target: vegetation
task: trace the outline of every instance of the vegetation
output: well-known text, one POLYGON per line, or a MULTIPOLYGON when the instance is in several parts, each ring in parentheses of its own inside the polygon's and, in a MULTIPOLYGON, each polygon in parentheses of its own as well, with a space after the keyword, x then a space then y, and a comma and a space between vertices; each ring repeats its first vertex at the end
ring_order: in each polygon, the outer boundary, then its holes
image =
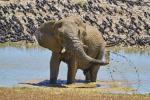
POLYGON ((85 4, 87 4, 87 0, 70 0, 75 4, 80 4, 78 5, 83 6, 85 4))
POLYGON ((23 48, 21 47, 25 48, 23 47, 28 48, 39 47, 37 44, 33 43, 29 43, 21 41, 19 42, 10 42, 0 43, 0 47, 7 47, 8 46, 12 47, 16 47, 23 48))
POLYGON ((134 95, 126 94, 106 94, 95 91, 93 89, 77 88, 66 88, 35 88, 19 87, 17 88, 0 88, 0 100, 78 100, 82 99, 83 100, 150 100, 150 96, 149 95, 145 95, 133 94, 134 95))

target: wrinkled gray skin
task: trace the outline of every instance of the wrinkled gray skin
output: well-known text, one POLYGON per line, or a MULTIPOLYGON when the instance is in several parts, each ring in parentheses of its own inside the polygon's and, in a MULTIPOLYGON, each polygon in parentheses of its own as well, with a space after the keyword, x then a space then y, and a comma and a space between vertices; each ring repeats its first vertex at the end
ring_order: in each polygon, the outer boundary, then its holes
POLYGON ((56 84, 57 79, 58 75, 60 62, 63 61, 67 63, 68 67, 67 83, 69 84, 74 83, 77 70, 78 69, 82 69, 84 72, 87 81, 91 82, 95 82, 96 81, 97 73, 99 69, 100 65, 106 65, 109 63, 103 60, 105 53, 105 43, 101 35, 97 29, 82 22, 80 18, 78 17, 69 17, 58 21, 50 21, 45 23, 40 26, 34 34, 40 46, 47 48, 52 51, 52 55, 50 63, 50 83, 52 84, 56 84))

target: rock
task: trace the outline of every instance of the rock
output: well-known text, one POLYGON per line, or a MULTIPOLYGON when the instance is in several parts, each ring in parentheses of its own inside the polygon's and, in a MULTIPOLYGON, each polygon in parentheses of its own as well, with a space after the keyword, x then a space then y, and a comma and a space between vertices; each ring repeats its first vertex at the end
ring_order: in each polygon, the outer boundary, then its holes
POLYGON ((130 46, 135 45, 136 45, 136 41, 133 39, 127 39, 127 42, 130 46))
POLYGON ((2 37, 1 35, 0 39, 0 43, 2 43, 6 42, 5 37, 2 37))
POLYGON ((12 2, 8 4, 6 4, 0 5, 0 41, 12 41, 14 42, 22 40, 32 41, 32 37, 28 37, 26 33, 34 33, 34 30, 35 32, 37 26, 39 26, 46 21, 48 21, 52 19, 55 20, 59 20, 65 17, 72 15, 80 15, 83 19, 83 21, 88 23, 94 26, 99 29, 103 35, 104 39, 108 42, 116 42, 120 41, 120 43, 123 43, 131 45, 139 45, 150 44, 149 42, 149 38, 143 38, 139 37, 145 35, 150 37, 150 24, 149 26, 150 20, 149 21, 150 14, 148 9, 148 5, 143 1, 131 1, 121 0, 117 1, 113 0, 105 0, 101 1, 97 0, 92 1, 90 0, 86 1, 82 4, 78 3, 75 4, 68 0, 49 0, 51 1, 45 0, 35 0, 37 1, 33 1, 27 2, 28 1, 20 2, 18 5, 16 2, 12 2))

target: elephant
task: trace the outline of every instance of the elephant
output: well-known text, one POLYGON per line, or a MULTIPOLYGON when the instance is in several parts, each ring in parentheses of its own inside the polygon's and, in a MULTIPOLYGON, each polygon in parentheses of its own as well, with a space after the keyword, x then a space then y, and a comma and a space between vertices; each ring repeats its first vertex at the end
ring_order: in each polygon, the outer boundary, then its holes
POLYGON ((67 63, 68 67, 67 80, 67 84, 71 84, 75 82, 75 76, 78 68, 79 69, 83 70, 85 76, 85 80, 89 82, 95 82, 96 80, 97 74, 99 69, 101 65, 105 65, 109 64, 109 61, 105 59, 106 52, 105 47, 106 43, 103 39, 102 35, 96 28, 85 23, 82 20, 79 16, 70 16, 57 21, 51 20, 42 24, 40 27, 38 27, 36 31, 32 34, 30 35, 35 36, 35 37, 39 45, 52 51, 52 56, 50 62, 50 84, 57 84, 57 79, 59 71, 60 62, 62 61, 66 63, 67 63))

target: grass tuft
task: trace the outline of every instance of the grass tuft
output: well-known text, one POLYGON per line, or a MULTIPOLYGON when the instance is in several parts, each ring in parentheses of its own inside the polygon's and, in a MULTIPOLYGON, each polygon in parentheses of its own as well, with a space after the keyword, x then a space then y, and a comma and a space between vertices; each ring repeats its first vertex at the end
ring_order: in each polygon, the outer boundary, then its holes
POLYGON ((71 0, 72 2, 72 3, 80 5, 81 7, 89 2, 86 0, 71 0))

